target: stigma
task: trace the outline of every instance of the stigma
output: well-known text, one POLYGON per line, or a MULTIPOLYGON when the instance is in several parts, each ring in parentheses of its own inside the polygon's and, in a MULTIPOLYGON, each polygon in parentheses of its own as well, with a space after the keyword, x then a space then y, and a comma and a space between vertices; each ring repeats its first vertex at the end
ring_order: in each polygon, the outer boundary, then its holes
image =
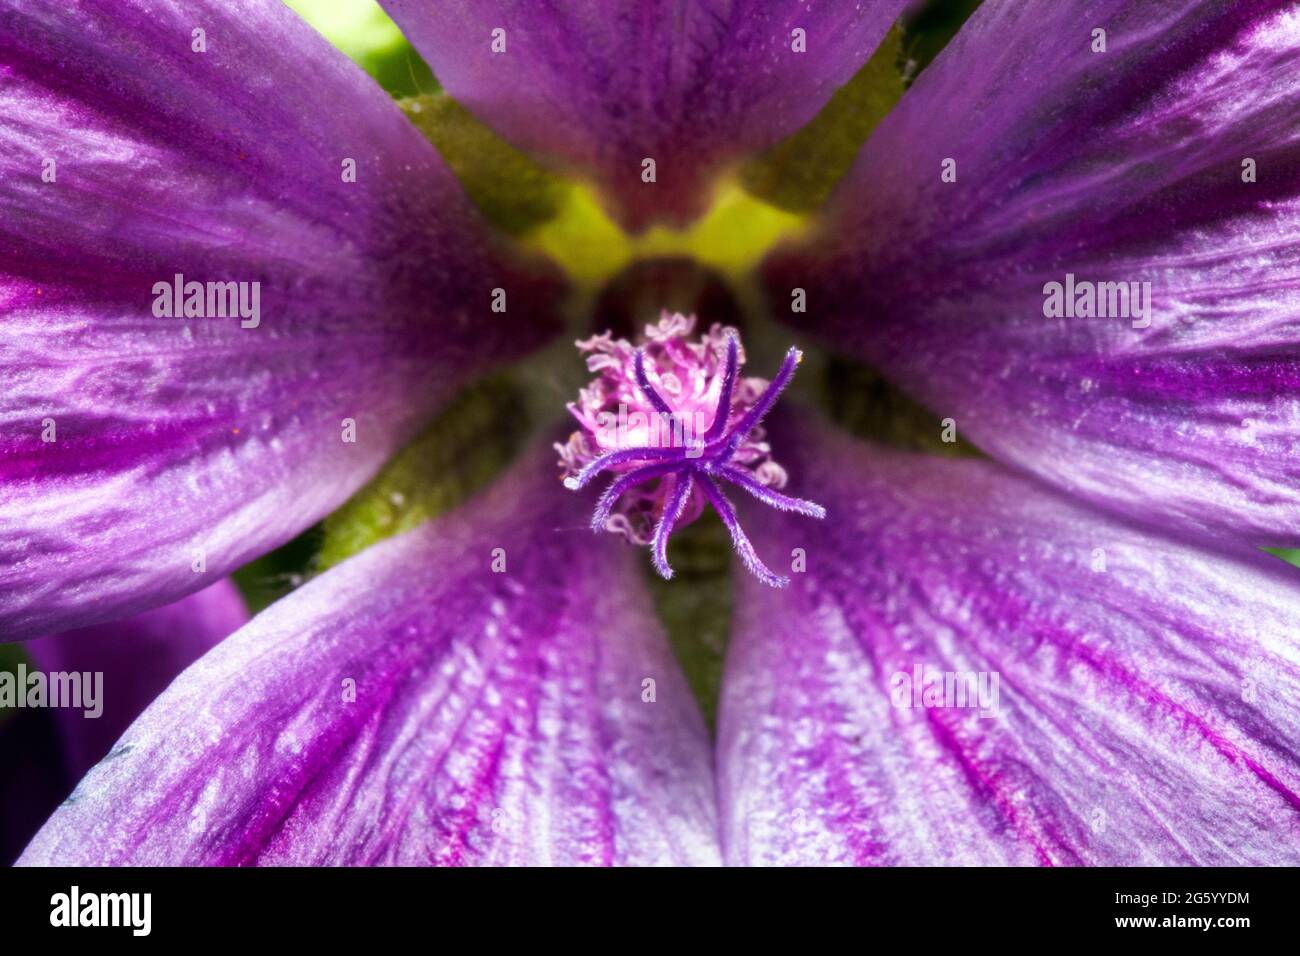
POLYGON ((771 587, 784 587, 790 580, 771 571, 756 554, 722 485, 731 485, 769 506, 819 519, 826 515, 822 506, 783 494, 788 475, 773 457, 761 423, 792 378, 802 355, 792 346, 772 381, 739 376, 746 357, 737 330, 716 324, 692 342, 696 317, 665 313, 657 324, 647 326, 641 347, 606 333, 576 343, 595 378, 568 407, 582 428, 556 447, 565 487, 579 491, 605 472, 613 477, 596 503, 591 522, 592 531, 615 533, 651 549, 652 566, 666 579, 674 576, 666 554, 671 533, 699 517, 711 505, 730 534, 733 547, 751 574, 771 587))

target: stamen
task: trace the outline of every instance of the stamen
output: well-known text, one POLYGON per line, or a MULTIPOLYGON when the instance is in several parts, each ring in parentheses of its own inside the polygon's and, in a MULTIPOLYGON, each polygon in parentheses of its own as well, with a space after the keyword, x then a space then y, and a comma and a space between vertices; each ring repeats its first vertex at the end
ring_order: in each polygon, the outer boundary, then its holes
POLYGON ((740 441, 750 433, 763 419, 793 377, 794 371, 802 359, 802 353, 793 345, 788 351, 778 374, 759 397, 753 406, 737 424, 732 432, 728 447, 733 451, 740 441))
POLYGON ((656 410, 668 418, 672 422, 675 418, 673 410, 650 383, 644 365, 644 349, 637 349, 634 358, 634 367, 636 380, 642 392, 656 410))
MULTIPOLYGON (((773 572, 760 560, 715 476, 736 485, 756 500, 783 511, 824 519, 825 509, 813 502, 781 494, 786 472, 771 458, 767 444, 753 434, 792 378, 802 354, 791 347, 776 377, 753 399, 741 400, 739 420, 732 426, 730 420, 737 393, 741 345, 736 331, 713 325, 700 346, 684 341, 694 327, 694 318, 664 315, 659 324, 647 328, 647 344, 640 348, 606 334, 578 344, 581 350, 600 353, 599 359, 588 359, 604 380, 599 387, 587 388, 570 408, 601 450, 593 454, 587 437, 578 432, 560 450, 566 488, 580 490, 604 470, 620 472, 599 499, 591 519, 592 530, 617 529, 637 543, 650 545, 653 566, 665 579, 674 576, 667 559, 668 542, 675 528, 698 517, 702 504, 686 513, 697 486, 728 529, 735 549, 748 570, 767 585, 784 588, 790 580, 773 572), (622 432, 612 441, 592 424, 613 415, 621 424, 630 420, 632 411, 643 421, 658 415, 671 425, 666 431, 648 433, 651 444, 626 445, 622 432), (683 385, 670 402, 650 381, 645 367, 648 358, 683 385), (689 438, 679 423, 683 420, 699 421, 712 404, 710 428, 698 439, 689 438), (628 497, 627 492, 652 480, 671 477, 655 489, 628 497), (630 409, 611 402, 638 394, 646 404, 630 409), (719 382, 715 357, 725 344, 726 354, 719 382), (758 480, 760 472, 771 484, 758 480)), ((747 395, 758 391, 759 380, 749 380, 747 395)), ((645 432, 638 432, 638 442, 646 442, 645 432)))
POLYGON ((733 507, 714 481, 709 476, 699 475, 698 482, 731 535, 735 549, 748 569, 762 582, 776 588, 782 588, 789 584, 789 579, 775 574, 761 561, 740 524, 733 507))
POLYGON ((609 468, 623 463, 641 460, 659 460, 679 457, 672 448, 634 447, 610 452, 592 461, 583 468, 576 477, 571 476, 564 479, 564 486, 571 490, 578 490, 584 487, 596 476, 609 468))
POLYGON ((716 441, 723 433, 730 417, 738 364, 739 339, 734 333, 728 335, 728 347, 723 381, 719 400, 712 423, 702 439, 706 445, 716 441))
POLYGON ((652 546, 652 561, 656 569, 663 578, 672 579, 673 572, 667 561, 666 551, 669 537, 688 503, 694 481, 691 471, 684 471, 678 475, 663 514, 656 528, 652 546))
POLYGON ((823 507, 813 502, 780 494, 761 484, 739 469, 729 466, 723 466, 712 472, 746 491, 758 500, 784 511, 803 514, 820 520, 825 518, 826 513, 823 507))
POLYGON ((624 493, 634 487, 657 478, 673 473, 678 467, 676 463, 649 465, 635 470, 613 481, 601 497, 593 514, 591 524, 592 530, 598 532, 603 530, 614 506, 624 493))

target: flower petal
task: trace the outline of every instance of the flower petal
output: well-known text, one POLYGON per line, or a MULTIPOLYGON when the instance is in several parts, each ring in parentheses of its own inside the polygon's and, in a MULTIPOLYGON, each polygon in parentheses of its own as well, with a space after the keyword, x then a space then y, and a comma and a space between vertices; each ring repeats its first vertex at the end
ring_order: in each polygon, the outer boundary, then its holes
POLYGON ((0 0, 0 349, 4 365, 0 405, 0 637, 12 640, 130 614, 178 598, 292 536, 343 501, 474 369, 539 341, 533 281, 505 268, 447 168, 384 93, 277 1, 211 2, 84 0, 45 4, 0 0), (244 282, 246 318, 159 318, 154 307, 176 275, 197 283, 244 282), (509 312, 492 312, 493 289, 507 289, 509 312), (356 442, 344 442, 344 419, 355 420, 356 442))
POLYGON ((636 229, 658 215, 684 222, 703 210, 708 184, 724 164, 770 144, 808 122, 839 87, 868 60, 907 0, 864 0, 858 3, 811 6, 798 0, 580 0, 561 5, 517 0, 380 0, 452 95, 515 144, 558 158, 594 177, 609 193, 622 220, 636 229), (645 158, 656 160, 654 184, 641 180, 645 158), (805 52, 796 52, 795 30, 802 30, 805 52))
POLYGON ((777 439, 808 467, 794 479, 828 506, 828 521, 816 524, 758 507, 746 519, 761 554, 805 552, 806 566, 785 592, 773 592, 738 572, 738 619, 729 649, 719 720, 719 782, 724 858, 733 863, 967 864, 1294 864, 1300 860, 1300 648, 1293 636, 1300 609, 1300 580, 1293 569, 1267 556, 1238 561, 1209 554, 1080 508, 1058 494, 989 462, 877 450, 808 424, 777 439), (972 694, 966 707, 901 707, 893 695, 917 669, 985 675, 987 718, 972 694))
POLYGON ((26 643, 26 647, 36 665, 44 672, 98 673, 103 675, 98 703, 103 710, 93 718, 87 717, 85 709, 60 708, 56 711, 63 739, 63 748, 72 781, 78 779, 107 754, 120 735, 181 671, 248 621, 248 611, 236 585, 226 578, 177 602, 128 619, 66 632, 26 643))
POLYGON ((795 319, 881 369, 983 449, 1085 497, 1134 515, 1259 547, 1294 543, 1300 523, 1300 152, 1300 11, 1276 2, 1154 0, 1149 2, 986 1, 875 132, 831 203, 832 215, 815 252, 780 257, 768 272, 775 295, 788 302, 792 287, 807 289, 807 315, 795 319), (1050 282, 1065 286, 1069 274, 1079 283, 1150 284, 1150 310, 1143 316, 1105 289, 1109 318, 1051 317, 1050 282), (1095 30, 1105 29, 1106 52, 1093 52, 1095 30), (944 161, 955 161, 956 182, 942 181, 944 161))
POLYGON ((702 719, 653 616, 631 552, 607 536, 593 537, 576 505, 553 490, 552 462, 542 449, 481 497, 439 521, 382 542, 314 580, 273 606, 194 665, 130 728, 109 759, 96 766, 25 852, 23 863, 243 864, 704 863, 716 861, 715 810, 708 738, 702 719))

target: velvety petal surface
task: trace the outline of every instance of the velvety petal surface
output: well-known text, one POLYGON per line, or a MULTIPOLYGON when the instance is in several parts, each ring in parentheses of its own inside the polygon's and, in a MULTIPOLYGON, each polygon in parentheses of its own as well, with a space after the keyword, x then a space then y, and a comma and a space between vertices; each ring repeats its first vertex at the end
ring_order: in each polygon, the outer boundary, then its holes
POLYGON ((714 792, 707 730, 655 620, 637 568, 637 553, 606 536, 592 536, 579 504, 557 491, 551 455, 539 451, 483 496, 436 522, 373 546, 278 602, 187 670, 131 728, 37 836, 22 859, 25 863, 332 864, 592 864, 709 863, 717 860, 714 792))
POLYGON ((121 621, 110 622, 34 640, 24 645, 38 668, 45 673, 100 674, 97 717, 86 717, 86 710, 65 707, 54 710, 62 733, 65 762, 72 780, 77 780, 107 753, 129 724, 189 665, 249 620, 248 608, 233 581, 225 579, 179 601, 121 621))
POLYGON ((637 229, 656 216, 682 221, 701 212, 708 200, 708 185, 723 165, 799 129, 868 60, 903 7, 905 0, 810 4, 789 0, 596 0, 549 3, 520 0, 380 0, 452 95, 514 143, 563 161, 595 179, 604 188, 624 222, 637 229), (642 181, 645 158, 656 160, 655 183, 642 181))
MULTIPOLYGON (((487 362, 534 344, 545 330, 536 320, 537 281, 506 268, 445 165, 384 93, 277 0, 202 2, 115 0, 0 0, 0 427, 0 639, 12 640, 131 614, 195 590, 301 530, 344 500, 460 381, 487 362), (248 316, 159 318, 155 284, 243 282, 248 316), (507 290, 508 312, 491 311, 493 288, 507 290), (347 442, 345 418, 355 422, 355 442, 347 442)), ((203 311, 221 309, 204 287, 203 311)))
POLYGON ((828 519, 817 524, 756 507, 742 516, 759 553, 772 561, 802 548, 806 567, 785 591, 774 591, 737 572, 736 620, 724 677, 719 722, 719 789, 724 856, 731 863, 962 864, 1296 864, 1300 859, 1300 648, 1300 573, 1269 556, 1245 562, 1214 556, 1082 508, 1057 493, 988 461, 942 459, 874 448, 806 424, 798 430, 772 429, 784 453, 803 464, 791 477, 827 507, 828 519), (910 708, 911 695, 893 696, 918 669, 985 676, 985 697, 954 695, 910 708))
POLYGON ((772 293, 786 303, 795 287, 807 289, 807 312, 790 318, 880 368, 985 450, 1087 498, 1141 517, 1258 546, 1284 546, 1300 536, 1300 52, 1300 14, 1294 4, 1248 0, 1056 1, 987 0, 876 130, 831 202, 819 248, 781 256, 769 269, 772 293), (1150 310, 1145 318, 1106 289, 1107 318, 1048 317, 1051 282, 1065 284, 1069 275, 1078 283, 1149 283, 1150 310), (1094 52, 1094 30, 1105 30, 1105 52, 1094 52), (943 181, 945 160, 955 161, 955 182, 943 181))

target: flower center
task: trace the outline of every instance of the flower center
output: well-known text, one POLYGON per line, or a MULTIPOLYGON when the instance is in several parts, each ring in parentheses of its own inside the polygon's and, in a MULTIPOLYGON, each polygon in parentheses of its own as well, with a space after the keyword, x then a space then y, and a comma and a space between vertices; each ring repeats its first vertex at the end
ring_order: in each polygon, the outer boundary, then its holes
POLYGON ((737 330, 716 324, 694 341, 695 316, 664 313, 657 324, 647 325, 641 347, 607 333, 576 343, 596 377, 568 407, 582 427, 557 447, 566 488, 579 490, 606 471, 614 476, 596 506, 591 523, 594 531, 609 531, 651 548, 654 567, 665 579, 673 576, 665 554, 671 532, 699 517, 707 503, 713 507, 731 535, 733 546, 753 575, 773 587, 784 587, 789 579, 771 572, 756 554, 720 484, 725 481, 770 506, 819 518, 826 516, 822 506, 780 493, 788 481, 786 472, 774 459, 760 424, 794 374, 802 354, 792 346, 773 381, 739 376, 745 358, 737 330))

